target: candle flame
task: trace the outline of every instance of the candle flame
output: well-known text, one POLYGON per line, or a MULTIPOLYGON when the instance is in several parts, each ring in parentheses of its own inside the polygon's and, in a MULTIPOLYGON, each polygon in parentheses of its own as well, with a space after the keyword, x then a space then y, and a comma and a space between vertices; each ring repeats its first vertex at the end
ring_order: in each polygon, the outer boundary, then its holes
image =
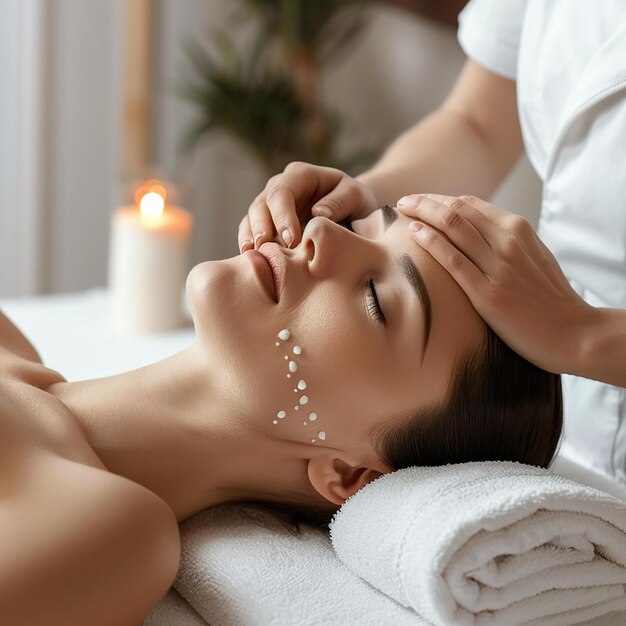
POLYGON ((135 194, 135 199, 140 211, 143 216, 150 218, 157 218, 162 215, 165 207, 166 191, 163 185, 156 181, 148 181, 147 183, 138 188, 135 194))
POLYGON ((145 216, 153 218, 160 216, 163 212, 164 208, 164 200, 157 192, 149 192, 144 194, 140 201, 140 211, 145 216))

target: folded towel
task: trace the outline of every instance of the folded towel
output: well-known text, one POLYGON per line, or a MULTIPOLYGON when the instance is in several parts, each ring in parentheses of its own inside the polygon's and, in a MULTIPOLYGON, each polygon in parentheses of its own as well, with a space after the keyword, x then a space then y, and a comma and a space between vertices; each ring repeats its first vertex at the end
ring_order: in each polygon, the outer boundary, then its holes
POLYGON ((331 540, 337 556, 355 573, 376 588, 438 626, 506 626, 526 624, 561 626, 589 621, 612 611, 626 611, 626 504, 614 496, 538 467, 512 462, 494 461, 453 464, 436 467, 413 467, 386 474, 365 486, 345 502, 331 523, 331 540))

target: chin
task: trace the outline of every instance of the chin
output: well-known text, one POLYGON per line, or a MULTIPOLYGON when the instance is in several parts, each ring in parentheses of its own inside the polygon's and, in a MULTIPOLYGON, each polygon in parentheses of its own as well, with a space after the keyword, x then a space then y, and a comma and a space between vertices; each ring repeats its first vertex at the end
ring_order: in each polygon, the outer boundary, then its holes
POLYGON ((246 320, 251 320, 252 324, 261 312, 258 287, 250 283, 246 274, 245 259, 240 256, 226 259, 202 262, 193 266, 187 277, 185 285, 186 295, 196 334, 210 336, 212 343, 221 340, 232 341, 234 333, 246 332, 246 320))

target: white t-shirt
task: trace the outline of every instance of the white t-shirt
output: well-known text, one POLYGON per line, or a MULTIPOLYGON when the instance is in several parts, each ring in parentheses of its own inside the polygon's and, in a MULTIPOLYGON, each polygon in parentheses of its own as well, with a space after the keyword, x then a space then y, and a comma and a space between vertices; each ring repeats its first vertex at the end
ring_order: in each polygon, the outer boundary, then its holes
MULTIPOLYGON (((569 0, 561 2, 541 0, 471 0, 459 16, 458 40, 468 57, 496 74, 516 81, 518 109, 526 153, 544 184, 538 234, 557 259, 574 289, 592 306, 626 309, 626 0, 569 0)), ((573 376, 563 375, 565 421, 562 452, 591 468, 626 483, 626 389, 573 376)))

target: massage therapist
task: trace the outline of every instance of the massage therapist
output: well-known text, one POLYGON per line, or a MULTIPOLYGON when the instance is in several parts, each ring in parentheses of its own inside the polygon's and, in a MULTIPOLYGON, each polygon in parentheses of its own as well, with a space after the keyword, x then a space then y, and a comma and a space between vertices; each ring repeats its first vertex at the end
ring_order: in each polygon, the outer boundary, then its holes
POLYGON ((471 0, 459 17, 458 39, 468 58, 448 97, 438 109, 398 137, 371 169, 354 178, 336 169, 295 162, 269 180, 240 223, 238 238, 241 251, 274 239, 292 248, 301 241, 302 226, 313 216, 325 216, 335 221, 361 218, 386 203, 417 219, 414 240, 455 278, 481 316, 510 347, 541 368, 562 374, 565 418, 562 451, 587 466, 626 484, 626 195, 626 1, 471 0), (516 162, 524 149, 544 185, 537 235, 527 220, 485 202, 516 162))

